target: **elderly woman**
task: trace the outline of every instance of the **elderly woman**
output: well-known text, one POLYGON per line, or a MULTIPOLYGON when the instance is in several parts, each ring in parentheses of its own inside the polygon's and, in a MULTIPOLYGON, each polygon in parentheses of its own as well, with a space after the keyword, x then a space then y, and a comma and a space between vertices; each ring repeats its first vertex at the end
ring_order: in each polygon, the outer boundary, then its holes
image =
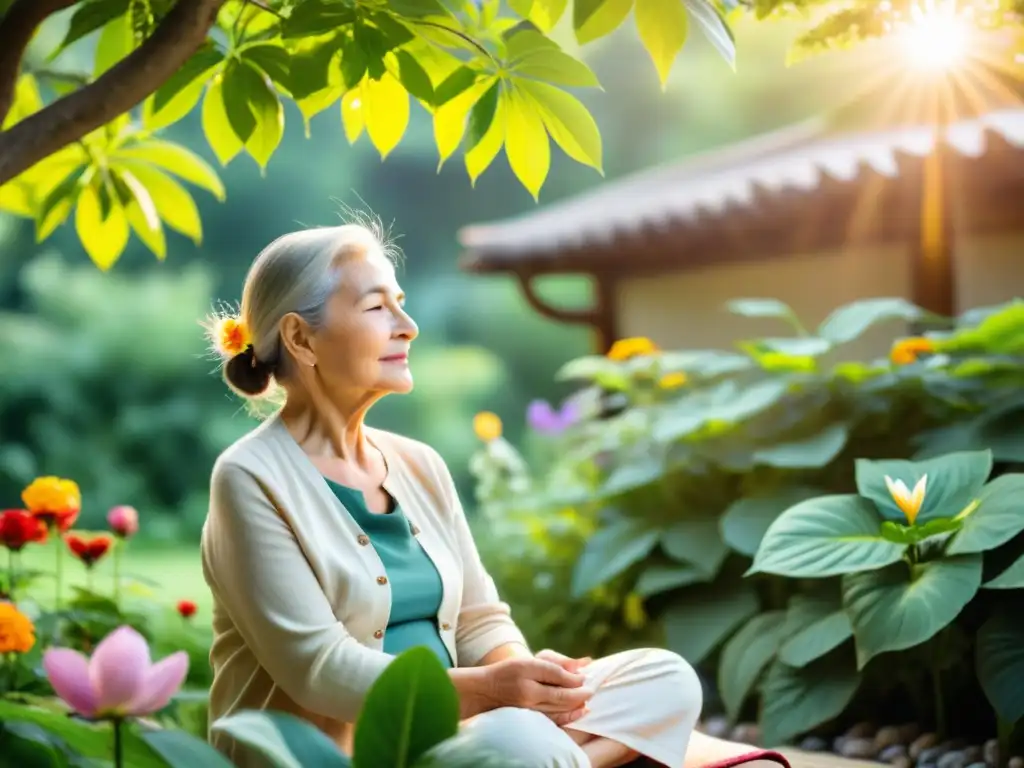
MULTIPOLYGON (((202 538, 202 564, 214 601, 210 721, 244 709, 276 709, 306 718, 350 752, 354 724, 367 690, 395 655, 413 646, 428 646, 448 669, 460 696, 464 726, 527 766, 564 768, 620 766, 641 757, 672 768, 766 756, 742 745, 711 740, 693 732, 703 702, 699 677, 683 659, 662 649, 628 651, 598 660, 575 660, 550 651, 532 653, 481 562, 448 468, 436 451, 420 442, 365 426, 364 415, 382 396, 411 391, 410 348, 419 330, 408 313, 388 248, 367 227, 349 225, 293 232, 276 240, 259 255, 246 278, 239 317, 216 317, 210 334, 225 360, 222 373, 231 388, 245 397, 261 397, 274 381, 284 391, 285 403, 274 415, 222 453, 213 470, 209 512, 202 538)), ((224 733, 214 732, 212 743, 240 766, 259 762, 224 733)))

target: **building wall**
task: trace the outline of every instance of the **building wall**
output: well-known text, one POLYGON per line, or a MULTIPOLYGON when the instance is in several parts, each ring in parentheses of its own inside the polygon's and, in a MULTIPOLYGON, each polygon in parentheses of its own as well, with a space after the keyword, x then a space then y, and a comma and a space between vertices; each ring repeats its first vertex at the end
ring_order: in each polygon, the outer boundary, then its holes
MULTIPOLYGON (((860 299, 889 296, 911 297, 910 250, 895 245, 871 249, 853 248, 812 255, 800 255, 763 262, 738 263, 653 277, 631 278, 620 283, 618 290, 620 336, 648 336, 664 349, 733 349, 737 340, 793 335, 788 326, 773 319, 748 318, 730 314, 724 306, 732 298, 759 297, 780 299, 790 305, 807 328, 812 331, 838 306, 860 299)), ((1024 234, 973 238, 958 243, 955 251, 959 310, 999 303, 1024 296, 1024 234)), ((895 335, 908 333, 905 323, 892 321, 876 327, 838 353, 843 359, 867 359, 886 355, 895 335)))

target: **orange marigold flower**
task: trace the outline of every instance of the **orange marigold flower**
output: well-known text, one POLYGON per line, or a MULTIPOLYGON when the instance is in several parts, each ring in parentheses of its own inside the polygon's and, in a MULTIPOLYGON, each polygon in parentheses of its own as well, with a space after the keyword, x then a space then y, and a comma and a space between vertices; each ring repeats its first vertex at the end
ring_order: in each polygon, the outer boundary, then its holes
POLYGON ((662 376, 659 381, 659 386, 664 389, 675 389, 683 386, 688 382, 688 378, 686 374, 682 372, 671 372, 662 376))
POLYGON ((195 602, 187 599, 181 599, 176 605, 176 610, 183 618, 188 619, 195 615, 197 611, 197 606, 195 602))
POLYGON ((85 566, 90 568, 107 554, 113 545, 113 537, 103 534, 88 538, 68 533, 65 537, 65 541, 72 554, 82 562, 85 566))
POLYGON ((502 434, 502 423, 500 418, 495 414, 491 412, 480 412, 474 417, 473 424, 473 428, 477 438, 483 442, 488 443, 498 439, 502 434))
POLYGON ((0 512, 0 545, 17 553, 29 543, 45 542, 47 538, 47 529, 45 524, 38 518, 26 510, 18 509, 13 509, 0 512))
POLYGON ((606 355, 610 360, 621 362, 635 357, 651 355, 658 351, 657 346, 649 339, 645 337, 632 337, 616 340, 606 355))
POLYGON ((61 531, 67 531, 77 519, 81 508, 81 496, 79 488, 74 481, 53 476, 46 476, 35 479, 22 493, 22 499, 29 512, 45 524, 48 529, 56 528, 61 531))
POLYGON ((216 322, 213 332, 213 342, 217 350, 222 356, 230 358, 240 354, 251 344, 251 336, 247 325, 238 317, 229 316, 221 318, 216 322))
POLYGON ((893 344, 890 356, 891 361, 897 365, 907 365, 915 362, 921 353, 933 353, 935 350, 935 346, 932 340, 922 337, 913 337, 899 340, 893 344))
POLYGON ((15 605, 9 602, 0 602, 0 655, 12 653, 26 653, 32 649, 35 644, 35 629, 31 620, 17 609, 15 605))

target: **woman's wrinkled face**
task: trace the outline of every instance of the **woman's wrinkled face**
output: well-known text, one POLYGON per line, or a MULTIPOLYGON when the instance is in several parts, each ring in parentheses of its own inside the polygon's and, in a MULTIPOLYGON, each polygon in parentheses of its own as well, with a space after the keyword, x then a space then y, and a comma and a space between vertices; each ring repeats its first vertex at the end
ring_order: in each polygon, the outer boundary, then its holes
POLYGON ((409 347, 418 334, 418 327, 404 309, 405 296, 398 282, 393 264, 376 247, 364 255, 349 258, 340 264, 340 284, 328 303, 324 326, 312 335, 310 342, 318 375, 327 389, 337 391, 362 391, 368 393, 406 393, 412 390, 413 381, 409 366, 409 347))

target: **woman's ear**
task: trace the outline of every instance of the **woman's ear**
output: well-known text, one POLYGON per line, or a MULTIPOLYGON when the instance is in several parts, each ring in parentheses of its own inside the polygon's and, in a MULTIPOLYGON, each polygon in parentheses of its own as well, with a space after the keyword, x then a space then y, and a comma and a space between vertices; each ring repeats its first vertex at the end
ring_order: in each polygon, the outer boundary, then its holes
POLYGON ((303 368, 316 365, 316 355, 313 349, 313 343, 311 330, 306 322, 295 313, 288 313, 282 318, 280 326, 280 334, 281 342, 298 367, 303 368))

